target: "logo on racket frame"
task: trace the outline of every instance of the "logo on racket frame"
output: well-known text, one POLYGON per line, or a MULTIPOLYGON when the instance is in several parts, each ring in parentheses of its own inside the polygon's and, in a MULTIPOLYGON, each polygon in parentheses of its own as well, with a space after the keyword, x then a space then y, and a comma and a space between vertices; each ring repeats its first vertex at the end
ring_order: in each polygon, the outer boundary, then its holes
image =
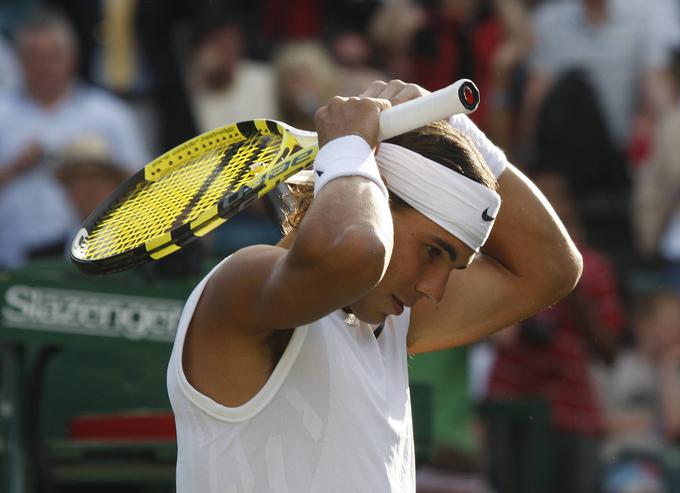
POLYGON ((312 162, 318 151, 318 147, 309 147, 303 149, 287 159, 273 166, 271 170, 261 175, 258 181, 250 188, 257 189, 264 184, 267 191, 271 189, 293 173, 308 166, 312 162))

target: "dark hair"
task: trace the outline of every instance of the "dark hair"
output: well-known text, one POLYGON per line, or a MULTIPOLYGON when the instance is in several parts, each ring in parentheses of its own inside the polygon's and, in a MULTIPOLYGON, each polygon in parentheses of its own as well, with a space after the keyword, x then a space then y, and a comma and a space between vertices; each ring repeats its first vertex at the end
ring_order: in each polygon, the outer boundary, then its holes
MULTIPOLYGON (((468 137, 452 127, 448 122, 441 120, 385 141, 413 151, 493 190, 497 189, 497 182, 480 153, 468 137)), ((312 187, 308 185, 291 185, 289 194, 284 212, 283 230, 286 234, 298 227, 312 201, 313 195, 312 187)), ((411 207, 391 193, 390 200, 393 207, 411 207)))
POLYGON ((210 2, 200 7, 194 17, 191 24, 191 43, 194 48, 199 46, 205 42, 212 35, 225 29, 231 29, 241 34, 245 19, 245 15, 238 8, 234 8, 231 2, 219 3, 210 2))
POLYGON ((615 188, 628 187, 630 178, 624 164, 625 158, 616 143, 607 126, 601 104, 587 75, 582 70, 572 69, 559 76, 545 98, 538 112, 534 149, 527 165, 532 174, 554 171, 566 177, 577 200, 615 188))

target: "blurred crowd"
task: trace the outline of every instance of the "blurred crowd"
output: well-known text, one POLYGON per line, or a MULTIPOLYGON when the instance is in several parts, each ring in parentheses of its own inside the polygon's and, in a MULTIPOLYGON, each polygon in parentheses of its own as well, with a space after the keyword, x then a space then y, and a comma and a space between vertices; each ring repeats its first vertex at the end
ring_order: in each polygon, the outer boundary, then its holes
MULTIPOLYGON (((583 253, 585 270, 577 290, 559 304, 472 347, 413 359, 413 374, 435 386, 433 451, 420 462, 419 491, 578 492, 671 492, 680 475, 680 257, 680 0, 196 0, 189 2, 176 0, 17 0, 0 3, 0 270, 16 269, 41 256, 64 255, 82 220, 120 183, 155 156, 200 133, 239 120, 270 118, 313 131, 313 113, 335 95, 356 96, 373 80, 399 78, 435 90, 464 77, 476 81, 483 99, 472 118, 546 194, 583 253)), ((224 225, 187 255, 223 256, 254 242, 274 243, 279 236, 277 202, 261 201, 224 225)))

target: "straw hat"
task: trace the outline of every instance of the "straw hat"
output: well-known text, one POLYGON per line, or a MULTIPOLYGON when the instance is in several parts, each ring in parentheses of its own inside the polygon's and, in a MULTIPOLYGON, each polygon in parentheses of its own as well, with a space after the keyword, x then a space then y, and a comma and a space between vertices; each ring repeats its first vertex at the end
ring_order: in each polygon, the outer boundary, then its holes
POLYGON ((68 182, 75 178, 87 176, 96 176, 107 177, 119 183, 129 176, 129 171, 119 164, 112 156, 106 141, 99 134, 89 134, 78 138, 60 149, 54 160, 54 172, 57 178, 63 182, 68 182))

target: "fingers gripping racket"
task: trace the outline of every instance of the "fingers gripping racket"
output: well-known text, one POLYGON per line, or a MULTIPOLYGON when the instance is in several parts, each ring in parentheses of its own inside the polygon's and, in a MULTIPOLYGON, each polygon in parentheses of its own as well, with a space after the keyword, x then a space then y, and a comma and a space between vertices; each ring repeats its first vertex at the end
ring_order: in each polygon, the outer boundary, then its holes
MULTIPOLYGON (((178 250, 193 239, 205 235, 288 178, 311 164, 318 151, 316 133, 299 130, 273 120, 253 120, 231 124, 195 137, 155 159, 117 188, 85 221, 72 243, 70 256, 73 263, 82 271, 93 274, 111 273, 127 269, 147 261, 160 259, 178 250)), ((475 110, 479 102, 479 92, 470 80, 461 80, 448 87, 381 112, 379 140, 384 140, 457 113, 469 113, 475 110)))

